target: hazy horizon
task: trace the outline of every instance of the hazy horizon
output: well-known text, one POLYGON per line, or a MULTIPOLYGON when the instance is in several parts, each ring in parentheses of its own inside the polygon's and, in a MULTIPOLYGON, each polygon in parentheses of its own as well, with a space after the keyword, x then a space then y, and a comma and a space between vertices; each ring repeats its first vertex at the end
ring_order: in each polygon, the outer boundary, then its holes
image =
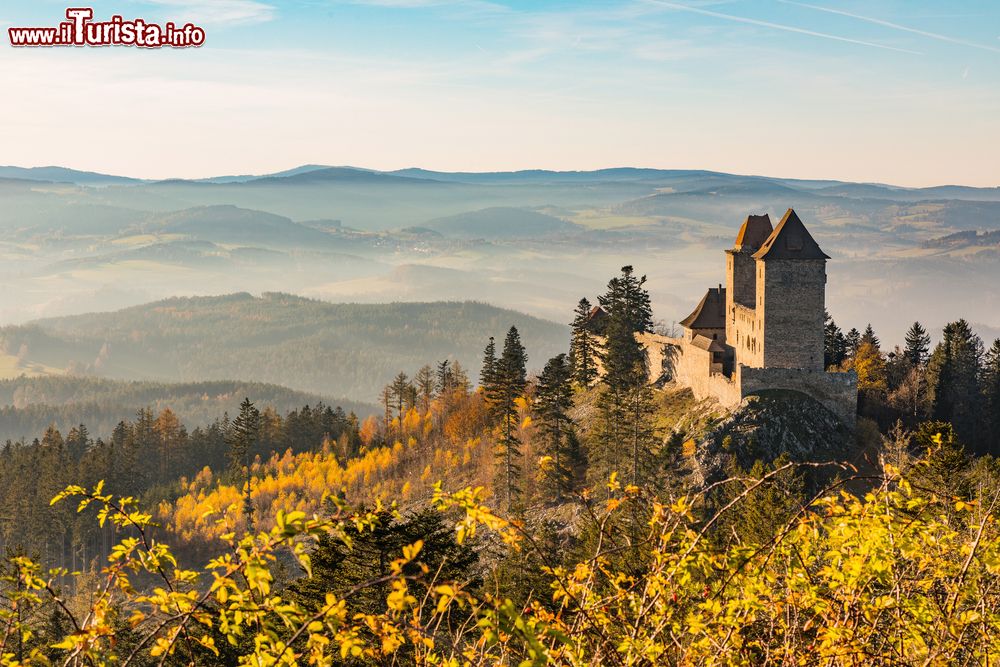
POLYGON ((626 169, 668 171, 703 171, 738 176, 810 181, 833 181, 866 185, 879 185, 903 188, 943 187, 950 186, 985 188, 1000 188, 1000 177, 993 185, 976 185, 968 183, 943 181, 919 185, 912 185, 882 180, 861 181, 847 177, 824 177, 783 173, 738 173, 705 167, 681 165, 665 166, 642 164, 612 164, 587 168, 553 168, 529 165, 515 168, 493 169, 486 166, 479 169, 440 169, 421 164, 413 164, 389 168, 382 168, 369 165, 343 164, 320 162, 308 162, 291 165, 280 165, 260 171, 234 170, 221 173, 208 173, 175 174, 163 176, 146 176, 136 173, 111 173, 72 164, 2 164, 0 168, 45 169, 65 169, 116 177, 150 181, 177 180, 201 180, 226 177, 259 177, 286 172, 310 166, 326 168, 338 168, 385 173, 414 169, 444 173, 492 174, 508 174, 537 171, 561 173, 584 173, 626 169))
MULTIPOLYGON (((1000 5, 967 0, 942 6, 933 2, 672 2, 665 0, 566 3, 553 0, 358 0, 317 3, 303 0, 129 0, 92 2, 96 21, 117 14, 160 22, 192 21, 206 30, 205 46, 190 49, 80 48, 14 48, 3 38, 0 84, 10 100, 0 111, 3 163, 28 166, 69 165, 77 169, 155 179, 267 172, 277 165, 320 163, 371 165, 385 171, 416 165, 439 171, 474 171, 523 169, 588 170, 613 165, 639 165, 917 186, 948 184, 997 187, 995 155, 1000 153, 1000 34, 1000 5)), ((15 0, 0 10, 0 27, 51 26, 64 19, 64 2, 15 0)))

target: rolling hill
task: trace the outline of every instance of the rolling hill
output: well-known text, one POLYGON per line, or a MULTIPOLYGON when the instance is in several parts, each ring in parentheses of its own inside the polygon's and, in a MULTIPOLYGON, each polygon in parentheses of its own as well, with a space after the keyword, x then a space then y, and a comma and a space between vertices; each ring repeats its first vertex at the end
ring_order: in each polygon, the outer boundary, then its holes
POLYGON ((518 326, 529 354, 529 368, 540 368, 548 358, 567 349, 569 327, 476 302, 336 304, 276 293, 255 297, 245 293, 216 297, 174 298, 112 312, 39 320, 25 326, 0 328, 0 350, 7 356, 7 376, 16 376, 25 368, 43 369, 39 373, 68 372, 118 379, 181 382, 235 379, 276 384, 322 395, 373 403, 382 387, 400 370, 411 374, 424 364, 449 358, 457 360, 477 378, 482 349, 491 335, 501 339, 511 325, 518 326))
POLYGON ((301 392, 270 384, 247 382, 223 381, 167 384, 154 382, 118 381, 92 377, 68 376, 22 377, 0 381, 0 442, 38 435, 50 426, 54 426, 64 434, 77 425, 86 424, 94 437, 106 437, 120 421, 133 419, 139 409, 150 408, 155 414, 168 406, 189 429, 208 424, 225 413, 238 414, 240 402, 247 396, 261 409, 269 406, 282 413, 308 405, 315 407, 320 402, 355 412, 361 419, 379 409, 370 403, 332 399, 312 393, 301 392))

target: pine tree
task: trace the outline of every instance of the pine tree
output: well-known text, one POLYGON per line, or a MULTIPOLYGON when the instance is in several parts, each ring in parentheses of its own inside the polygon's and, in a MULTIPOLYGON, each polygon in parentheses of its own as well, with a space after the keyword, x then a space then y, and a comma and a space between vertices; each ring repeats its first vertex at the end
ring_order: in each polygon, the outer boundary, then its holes
POLYGON ((905 355, 914 366, 921 366, 926 362, 929 354, 930 337, 920 323, 917 320, 909 329, 906 334, 905 339, 906 346, 905 351, 905 355))
POLYGON ((581 387, 588 388, 592 385, 597 376, 596 360, 597 348, 592 334, 589 329, 589 318, 592 307, 588 299, 582 297, 577 306, 572 326, 570 357, 574 381, 581 387))
POLYGON ((233 470, 238 474, 242 471, 245 492, 243 512, 246 520, 247 532, 251 530, 253 523, 253 508, 251 498, 251 467, 250 454, 258 439, 260 427, 260 414, 249 398, 245 398, 240 407, 240 413, 230 426, 227 436, 230 464, 233 470))
POLYGON ((548 459, 547 464, 541 467, 545 483, 558 501, 570 488, 573 474, 570 448, 572 421, 568 412, 573 407, 572 371, 565 354, 560 354, 548 361, 538 379, 535 398, 535 412, 542 441, 541 451, 548 459))
POLYGON ((519 492, 518 478, 520 473, 520 440, 518 436, 519 418, 517 399, 523 396, 527 380, 526 367, 527 357, 517 329, 512 325, 506 336, 502 353, 496 364, 495 380, 497 400, 495 409, 499 420, 499 431, 498 454, 501 468, 499 496, 508 512, 512 511, 519 492))

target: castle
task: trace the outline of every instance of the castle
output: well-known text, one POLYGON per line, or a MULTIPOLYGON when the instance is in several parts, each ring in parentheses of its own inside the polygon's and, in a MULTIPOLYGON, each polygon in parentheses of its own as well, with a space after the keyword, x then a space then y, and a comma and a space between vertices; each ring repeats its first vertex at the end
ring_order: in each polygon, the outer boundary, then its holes
POLYGON ((825 372, 824 347, 826 265, 828 259, 794 211, 790 208, 774 228, 768 215, 751 215, 743 222, 732 248, 726 251, 726 285, 710 288, 692 313, 681 322, 683 334, 676 338, 645 332, 636 335, 645 348, 651 381, 673 381, 691 388, 697 399, 713 397, 726 407, 735 407, 748 395, 775 389, 793 390, 813 397, 853 428, 857 401, 857 375, 852 371, 843 373, 825 372))

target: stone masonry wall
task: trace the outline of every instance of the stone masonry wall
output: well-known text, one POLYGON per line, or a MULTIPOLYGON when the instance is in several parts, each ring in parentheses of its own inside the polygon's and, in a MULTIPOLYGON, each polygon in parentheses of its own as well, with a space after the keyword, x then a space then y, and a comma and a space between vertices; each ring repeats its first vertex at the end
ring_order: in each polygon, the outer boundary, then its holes
POLYGON ((734 348, 737 362, 750 366, 759 367, 763 366, 763 347, 764 337, 763 324, 760 320, 757 310, 737 304, 730 313, 733 323, 732 328, 734 332, 732 339, 727 336, 726 343, 734 348))
POLYGON ((744 366, 739 368, 738 374, 742 397, 766 390, 781 389, 798 391, 810 396, 833 412, 848 426, 854 428, 856 421, 857 397, 857 376, 855 372, 837 373, 796 369, 768 368, 749 368, 744 366))
POLYGON ((764 325, 762 366, 766 368, 795 368, 822 372, 824 368, 824 326, 826 274, 824 260, 772 260, 758 261, 758 313, 764 325))
POLYGON ((813 398, 836 414, 847 426, 853 428, 856 422, 857 376, 853 371, 846 373, 831 373, 801 369, 769 368, 754 368, 739 364, 732 378, 719 374, 710 374, 710 353, 691 345, 684 339, 648 333, 635 335, 646 351, 650 381, 669 380, 690 388, 697 399, 714 398, 725 408, 736 408, 746 396, 767 390, 778 389, 797 391, 813 398))

